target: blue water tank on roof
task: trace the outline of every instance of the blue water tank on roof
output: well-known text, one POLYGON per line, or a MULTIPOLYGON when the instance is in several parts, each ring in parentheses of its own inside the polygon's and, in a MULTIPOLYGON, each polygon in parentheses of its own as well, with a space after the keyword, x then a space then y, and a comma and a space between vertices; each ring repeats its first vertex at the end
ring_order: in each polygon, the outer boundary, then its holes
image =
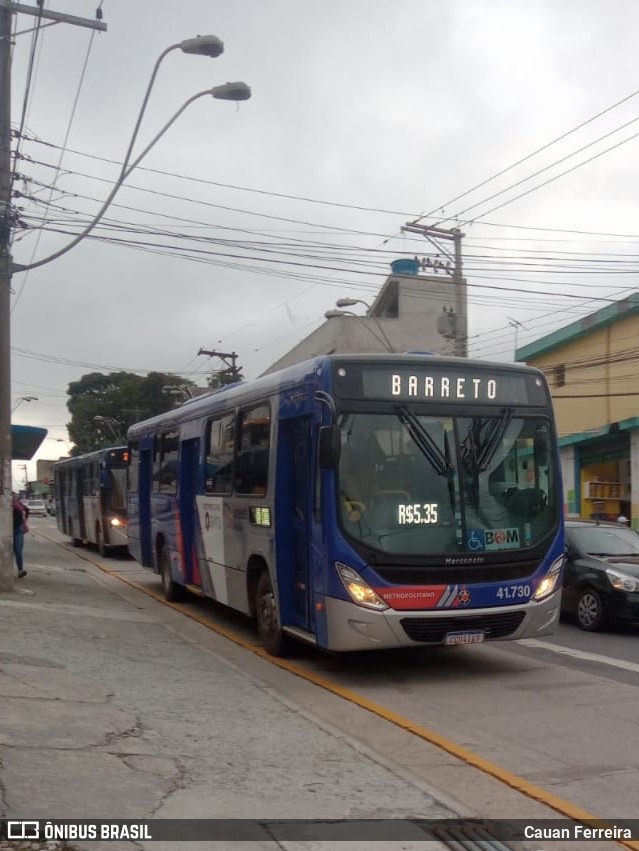
POLYGON ((419 271, 419 265, 418 261, 412 258, 402 258, 391 262, 390 264, 393 273, 399 275, 417 275, 419 271))

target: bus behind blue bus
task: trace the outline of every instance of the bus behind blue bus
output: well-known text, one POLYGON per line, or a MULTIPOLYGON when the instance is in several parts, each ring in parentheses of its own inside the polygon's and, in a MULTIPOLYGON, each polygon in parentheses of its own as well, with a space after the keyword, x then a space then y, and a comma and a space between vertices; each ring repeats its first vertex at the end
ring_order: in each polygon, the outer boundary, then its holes
POLYGON ((165 597, 172 601, 189 588, 255 618, 263 645, 273 655, 281 654, 292 637, 334 652, 423 645, 455 645, 547 635, 554 630, 558 617, 564 549, 563 510, 557 440, 550 395, 543 375, 531 367, 434 356, 393 354, 325 356, 188 401, 179 408, 132 426, 129 431, 128 528, 130 553, 141 563, 159 573, 165 597))
POLYGON ((126 479, 128 463, 128 450, 126 446, 104 448, 90 453, 65 459, 54 464, 54 481, 56 505, 55 511, 58 529, 70 538, 74 546, 85 544, 94 545, 102 556, 107 556, 114 549, 124 551, 128 545, 126 509, 126 479))

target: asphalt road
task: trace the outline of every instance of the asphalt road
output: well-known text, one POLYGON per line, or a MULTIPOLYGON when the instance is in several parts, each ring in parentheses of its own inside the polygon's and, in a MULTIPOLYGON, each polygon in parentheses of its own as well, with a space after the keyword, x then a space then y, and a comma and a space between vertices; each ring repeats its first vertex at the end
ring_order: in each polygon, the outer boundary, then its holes
MULTIPOLYGON (((459 745, 558 797, 605 819, 634 817, 639 810, 639 753, 633 743, 639 741, 639 674, 638 631, 622 630, 588 635, 569 623, 561 624, 556 635, 543 641, 502 642, 474 647, 426 648, 363 654, 328 655, 300 645, 292 661, 298 670, 331 683, 459 745)), ((273 674, 273 688, 285 688, 288 695, 332 725, 343 726, 352 735, 383 753, 385 732, 374 733, 368 724, 352 730, 345 712, 330 701, 317 701, 316 690, 307 693, 297 681, 282 683, 279 672, 273 674)), ((251 622, 209 601, 192 598, 184 609, 215 627, 230 630, 249 646, 258 642, 251 622)), ((146 589, 159 592, 159 579, 127 558, 101 560, 91 551, 79 553, 146 589)), ((438 768, 439 782, 452 794, 460 792, 459 775, 447 773, 443 762, 438 768)), ((237 664, 248 665, 245 651, 229 646, 227 655, 237 664)), ((408 747, 401 752, 404 763, 417 772, 419 768, 408 747)), ((55 530, 53 519, 36 520, 43 530, 55 530)), ((463 795, 472 800, 474 790, 467 783, 463 795)))

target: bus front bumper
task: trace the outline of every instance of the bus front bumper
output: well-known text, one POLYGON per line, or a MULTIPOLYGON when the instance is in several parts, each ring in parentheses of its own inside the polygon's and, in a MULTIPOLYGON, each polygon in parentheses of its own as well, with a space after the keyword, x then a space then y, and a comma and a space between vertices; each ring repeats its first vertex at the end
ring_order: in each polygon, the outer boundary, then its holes
POLYGON ((107 532, 108 540, 108 546, 121 548, 128 547, 127 525, 121 523, 116 526, 109 523, 107 532))
POLYGON ((447 634, 460 632, 483 634, 483 641, 508 640, 546 636, 555 631, 559 615, 560 590, 541 602, 515 606, 502 606, 482 609, 401 611, 390 609, 380 612, 366 609, 344 600, 330 597, 325 598, 328 640, 327 650, 348 651, 426 645, 444 645, 447 634))

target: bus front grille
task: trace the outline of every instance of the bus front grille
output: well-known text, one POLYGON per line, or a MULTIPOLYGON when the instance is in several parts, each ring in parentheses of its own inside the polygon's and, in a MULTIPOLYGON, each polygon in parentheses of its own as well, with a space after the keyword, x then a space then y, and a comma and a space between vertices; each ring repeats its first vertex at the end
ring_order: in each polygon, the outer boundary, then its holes
POLYGON ((447 617, 405 618, 400 621, 402 627, 412 641, 438 643, 443 642, 445 635, 450 632, 469 631, 483 631, 487 640, 503 638, 515 632, 522 622, 525 616, 525 611, 470 615, 462 617, 447 617))

